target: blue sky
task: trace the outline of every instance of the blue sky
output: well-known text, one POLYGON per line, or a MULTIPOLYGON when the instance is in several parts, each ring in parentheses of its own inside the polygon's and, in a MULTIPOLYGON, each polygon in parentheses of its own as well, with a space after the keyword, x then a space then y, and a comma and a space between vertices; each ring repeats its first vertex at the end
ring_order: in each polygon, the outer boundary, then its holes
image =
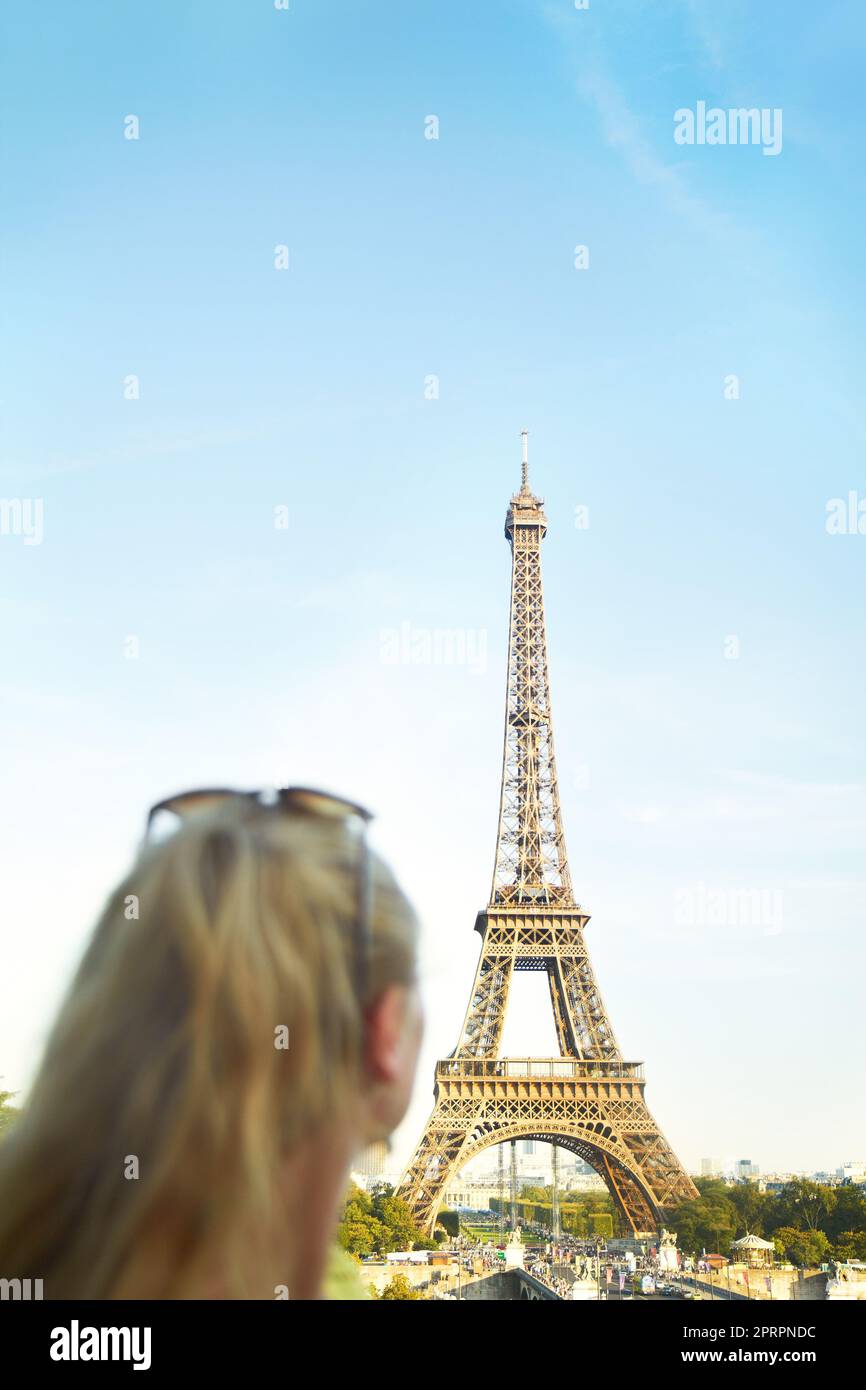
MULTIPOLYGON (((186 784, 312 781, 363 799, 378 812, 376 838, 422 911, 429 1024, 416 1098, 396 1148, 404 1158, 429 1110, 433 1061, 456 1044, 478 950, 472 924, 489 891, 497 818, 509 566, 501 521, 519 476, 520 428, 530 428, 530 476, 550 519, 544 566, 557 745, 573 881, 593 915, 588 939, 614 1026, 628 1055, 647 1061, 649 1102, 685 1162, 750 1156, 765 1168, 827 1168, 866 1154, 862 1103, 866 791, 863 719, 865 535, 826 533, 828 500, 864 496, 863 69, 866 22, 857 4, 637 3, 378 3, 154 3, 22 8, 6 17, 3 65, 3 413, 0 498, 43 501, 42 544, 0 534, 4 791, 0 808, 7 949, 0 1012, 0 1075, 25 1089, 58 998, 108 886, 130 858, 147 803, 186 784), (675 145, 674 112, 697 105, 781 109, 784 147, 675 145), (383 661, 383 632, 459 630, 483 661, 424 664, 383 661), (782 907, 744 924, 730 905, 742 891, 782 907), (681 908, 710 894, 723 904, 721 923, 681 908), (575 246, 589 247, 589 269, 574 269, 575 246), (139 139, 123 138, 128 115, 139 117, 139 139)), ((550 1049, 546 1002, 521 979, 507 1037, 510 1052, 550 1049)))

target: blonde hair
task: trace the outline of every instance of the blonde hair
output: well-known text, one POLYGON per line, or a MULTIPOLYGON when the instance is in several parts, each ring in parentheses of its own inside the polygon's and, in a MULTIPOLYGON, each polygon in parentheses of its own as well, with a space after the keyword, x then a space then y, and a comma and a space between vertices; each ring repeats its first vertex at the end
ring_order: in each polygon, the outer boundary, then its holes
POLYGON ((134 1266, 133 1297, 182 1297, 200 1271, 226 1266, 234 1297, 250 1292, 244 1232, 272 1221, 281 1159, 343 1107, 360 1082, 364 1008, 389 984, 414 984, 417 921, 388 868, 371 852, 372 915, 365 999, 359 1000, 355 980, 359 843, 347 825, 233 799, 191 819, 169 840, 147 847, 107 903, 53 1030, 23 1115, 0 1146, 0 1277, 43 1279, 47 1298, 105 1298, 124 1293, 134 1266))

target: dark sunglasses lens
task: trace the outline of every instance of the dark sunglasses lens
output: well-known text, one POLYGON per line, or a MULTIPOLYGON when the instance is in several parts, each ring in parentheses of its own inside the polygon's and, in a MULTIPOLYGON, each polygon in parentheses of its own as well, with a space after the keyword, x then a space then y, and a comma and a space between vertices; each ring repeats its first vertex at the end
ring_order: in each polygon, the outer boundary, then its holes
POLYGON ((151 809, 148 820, 149 826, 160 825, 170 825, 191 815, 212 810, 234 793, 218 789, 207 789, 178 794, 158 803, 151 809))
POLYGON ((289 788, 281 794, 284 804, 291 809, 325 818, 340 820, 357 817, 365 821, 371 820, 370 813, 357 804, 326 793, 304 788, 289 788))
POLYGON ((371 814, 356 803, 309 788, 285 788, 270 794, 242 792, 221 788, 206 788, 193 790, 171 796, 153 806, 148 816, 148 831, 160 837, 163 830, 167 833, 181 821, 191 816, 212 811, 223 802, 234 797, 241 796, 260 801, 263 807, 280 804, 284 810, 325 820, 344 821, 356 818, 366 824, 372 819, 371 814))

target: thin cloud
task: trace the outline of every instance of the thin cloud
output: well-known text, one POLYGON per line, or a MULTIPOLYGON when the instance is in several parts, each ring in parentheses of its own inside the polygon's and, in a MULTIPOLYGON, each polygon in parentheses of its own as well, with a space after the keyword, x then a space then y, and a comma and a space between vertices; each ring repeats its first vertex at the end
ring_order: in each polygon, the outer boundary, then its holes
POLYGON ((560 12, 547 9, 546 19, 564 47, 579 97, 596 111, 606 143, 619 152, 625 164, 638 183, 655 188, 669 207, 678 214, 688 218, 703 229, 717 235, 730 235, 733 225, 731 217, 691 192, 681 170, 664 159, 644 132, 643 123, 630 104, 622 87, 613 76, 599 46, 592 52, 580 41, 579 31, 560 12))
POLYGON ((718 28, 711 20, 707 0, 683 0, 687 20, 703 48, 706 63, 718 71, 725 66, 726 58, 722 38, 718 28))

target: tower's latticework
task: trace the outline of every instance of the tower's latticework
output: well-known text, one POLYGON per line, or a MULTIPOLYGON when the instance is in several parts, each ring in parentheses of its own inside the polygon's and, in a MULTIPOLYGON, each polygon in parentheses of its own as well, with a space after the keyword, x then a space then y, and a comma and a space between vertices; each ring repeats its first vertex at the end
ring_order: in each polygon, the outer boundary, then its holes
POLYGON ((553 738, 540 556, 547 525, 541 502, 529 489, 525 431, 522 486, 511 500, 504 528, 513 553, 503 767, 498 835, 490 902, 474 924, 481 937, 481 952, 458 1047, 436 1067, 434 1110, 399 1189, 422 1227, 432 1230, 446 1183, 467 1162, 489 1146, 520 1138, 536 1138, 570 1150, 596 1168, 633 1233, 653 1233, 673 1206, 698 1194, 645 1105, 643 1064, 623 1059, 593 973, 583 934, 590 917, 574 899, 562 825, 553 738), (558 1058, 504 1058, 499 1052, 512 974, 516 970, 546 971, 560 1054, 558 1058))

